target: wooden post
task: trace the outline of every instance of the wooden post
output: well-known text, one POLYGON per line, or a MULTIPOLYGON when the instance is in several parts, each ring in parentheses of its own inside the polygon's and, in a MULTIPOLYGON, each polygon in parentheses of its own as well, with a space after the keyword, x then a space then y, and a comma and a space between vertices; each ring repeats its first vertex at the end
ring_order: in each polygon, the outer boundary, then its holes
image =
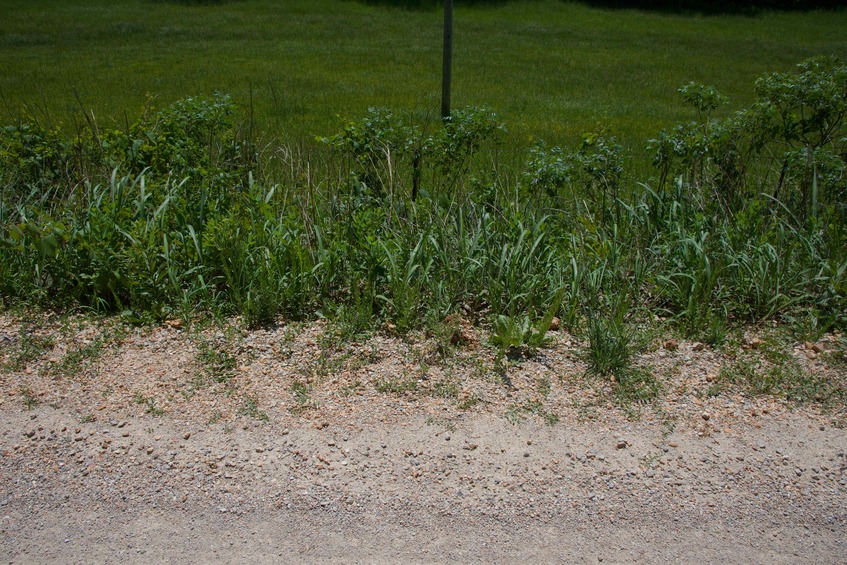
POLYGON ((444 29, 443 52, 442 100, 442 106, 441 111, 442 119, 450 118, 451 83, 452 59, 452 36, 453 4, 453 0, 445 0, 444 5, 444 29))
POLYGON ((411 200, 415 202, 419 191, 421 175, 421 154, 419 149, 416 149, 413 155, 413 182, 411 200))

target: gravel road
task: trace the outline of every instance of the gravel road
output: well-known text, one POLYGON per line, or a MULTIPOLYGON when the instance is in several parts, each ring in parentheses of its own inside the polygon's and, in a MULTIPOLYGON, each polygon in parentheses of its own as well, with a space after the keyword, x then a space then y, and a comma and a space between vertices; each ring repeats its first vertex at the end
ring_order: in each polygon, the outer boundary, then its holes
POLYGON ((652 562, 843 563, 847 554, 844 523, 847 518, 847 442, 843 430, 820 426, 802 413, 765 420, 761 426, 719 438, 695 438, 683 432, 664 436, 661 429, 637 423, 614 429, 552 427, 529 423, 513 425, 499 417, 472 416, 446 430, 417 416, 379 429, 304 426, 280 431, 266 425, 224 432, 214 427, 199 428, 158 417, 82 424, 60 410, 47 407, 28 412, 2 412, 1 510, 0 552, 11 562, 280 562, 652 562))
MULTIPOLYGON (((679 384, 705 379, 720 356, 688 343, 654 353, 657 359, 681 359, 686 370, 662 372, 666 387, 660 403, 633 415, 630 409, 589 403, 587 398, 605 398, 605 392, 576 388, 566 375, 582 373, 564 336, 538 360, 515 364, 511 391, 464 366, 463 389, 448 397, 374 389, 373 383, 402 372, 405 342, 385 340, 353 346, 367 349, 367 363, 335 364, 311 382, 306 402, 297 386, 318 329, 305 327, 282 340, 279 333, 238 334, 237 364, 226 384, 211 382, 184 395, 186 383, 197 383, 197 341, 178 328, 163 327, 126 336, 74 375, 59 375, 56 367, 88 329, 63 339, 58 333, 49 352, 3 373, 0 407, 0 555, 8 563, 187 562, 431 563, 435 562, 652 563, 847 563, 847 438, 840 414, 728 392, 709 398, 679 384), (543 410, 514 412, 548 374, 553 376, 543 410), (480 399, 471 409, 456 406, 467 397, 480 399), (543 416, 555 410, 558 422, 543 416)), ((21 334, 19 320, 7 318, 0 325, 10 342, 21 334)), ((482 358, 482 348, 467 353, 482 358)))

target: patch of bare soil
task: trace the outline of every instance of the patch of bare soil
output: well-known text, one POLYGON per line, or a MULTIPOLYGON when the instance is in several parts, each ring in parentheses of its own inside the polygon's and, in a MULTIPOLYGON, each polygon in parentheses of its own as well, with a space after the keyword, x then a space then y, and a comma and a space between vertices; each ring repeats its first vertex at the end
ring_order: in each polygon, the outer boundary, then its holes
POLYGON ((529 358, 499 359, 478 330, 462 323, 443 335, 339 340, 324 323, 294 324, 249 333, 233 326, 190 328, 176 321, 159 327, 125 328, 114 321, 74 318, 30 320, 0 314, 0 555, 8 562, 470 562, 626 562, 840 563, 847 554, 847 440, 844 403, 823 397, 844 384, 845 366, 838 336, 825 336, 820 342, 771 345, 768 336, 748 335, 733 348, 715 349, 686 341, 657 340, 636 362, 651 374, 658 397, 645 401, 622 396, 611 379, 586 376, 582 342, 564 332, 550 332, 551 343, 529 358), (785 398, 781 379, 802 382, 786 395, 807 395, 805 404, 785 398))

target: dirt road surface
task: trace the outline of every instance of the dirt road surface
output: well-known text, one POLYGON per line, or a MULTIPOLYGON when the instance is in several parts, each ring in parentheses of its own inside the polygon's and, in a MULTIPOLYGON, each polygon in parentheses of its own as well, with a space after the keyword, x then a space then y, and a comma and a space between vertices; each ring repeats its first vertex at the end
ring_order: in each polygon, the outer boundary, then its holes
MULTIPOLYGON (((237 335, 236 364, 223 378, 200 383, 199 338, 175 327, 132 332, 69 375, 63 360, 94 338, 83 329, 67 338, 57 334, 45 352, 4 372, 0 402, 0 558, 7 563, 444 563, 847 563, 847 439, 840 413, 737 393, 701 394, 722 354, 686 343, 652 353, 665 387, 661 398, 634 411, 614 403, 606 390, 580 387, 585 373, 565 336, 534 359, 514 363, 508 387, 473 368, 478 362, 431 364, 416 389, 379 385, 421 362, 407 342, 380 338, 347 356, 342 347, 328 357, 308 326, 282 338, 282 331, 237 335), (458 389, 439 388, 451 366, 458 389)), ((20 321, 6 318, 0 326, 9 352, 22 351, 20 321)), ((468 358, 483 358, 485 349, 468 349, 468 358)))

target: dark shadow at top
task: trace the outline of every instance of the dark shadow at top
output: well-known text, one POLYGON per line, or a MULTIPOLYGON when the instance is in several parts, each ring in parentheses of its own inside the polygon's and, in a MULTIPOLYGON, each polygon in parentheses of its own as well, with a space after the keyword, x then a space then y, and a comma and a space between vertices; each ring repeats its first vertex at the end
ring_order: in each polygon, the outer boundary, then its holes
POLYGON ((835 9, 844 7, 844 0, 566 0, 585 5, 609 9, 634 9, 679 14, 690 14, 694 13, 712 15, 753 15, 765 11, 804 11, 818 9, 835 9))
MULTIPOLYGON (((443 8, 444 4, 443 0, 355 0, 364 4, 397 8, 402 9, 418 11, 430 11, 443 8)), ((497 6, 506 4, 513 0, 454 0, 454 7, 467 6, 497 6)))
POLYGON ((151 3, 168 4, 172 4, 188 6, 208 6, 232 4, 245 2, 247 0, 146 0, 151 3))
MULTIPOLYGON (((561 0, 567 3, 575 3, 607 9, 634 9, 659 12, 686 14, 696 13, 703 14, 754 15, 763 11, 773 10, 782 11, 799 11, 817 9, 836 9, 845 7, 845 0, 561 0)), ((364 4, 418 11, 428 11, 441 8, 444 4, 443 0, 355 0, 364 4)), ((532 3, 527 0, 454 0, 454 7, 469 6, 497 6, 513 2, 532 3)))

